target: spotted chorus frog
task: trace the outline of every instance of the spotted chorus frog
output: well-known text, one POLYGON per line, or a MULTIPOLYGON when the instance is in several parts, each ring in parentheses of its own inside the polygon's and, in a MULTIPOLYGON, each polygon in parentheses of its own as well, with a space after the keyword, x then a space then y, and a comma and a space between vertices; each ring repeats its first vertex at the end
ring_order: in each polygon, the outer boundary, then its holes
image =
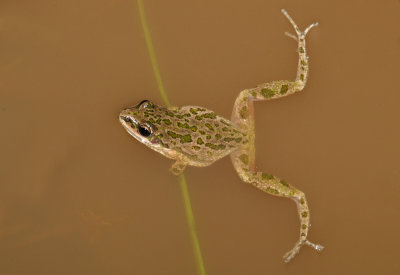
POLYGON ((206 108, 194 106, 172 107, 166 108, 144 100, 137 105, 126 109, 120 113, 119 120, 129 134, 145 145, 165 156, 176 161, 171 168, 172 173, 179 175, 187 165, 201 167, 208 166, 226 155, 230 155, 235 169, 242 180, 269 194, 293 199, 297 205, 300 222, 300 237, 294 247, 284 255, 284 261, 289 262, 299 251, 303 245, 307 245, 319 251, 323 250, 323 246, 309 242, 307 238, 310 222, 310 213, 304 193, 281 179, 265 172, 255 171, 254 127, 253 102, 261 100, 271 100, 290 95, 303 90, 307 80, 309 65, 306 53, 305 37, 308 31, 318 23, 311 24, 302 33, 295 23, 285 10, 281 10, 293 26, 297 35, 286 34, 297 41, 299 58, 298 62, 297 75, 295 81, 275 81, 259 85, 255 88, 243 90, 238 96, 234 104, 231 120, 226 119, 206 108))

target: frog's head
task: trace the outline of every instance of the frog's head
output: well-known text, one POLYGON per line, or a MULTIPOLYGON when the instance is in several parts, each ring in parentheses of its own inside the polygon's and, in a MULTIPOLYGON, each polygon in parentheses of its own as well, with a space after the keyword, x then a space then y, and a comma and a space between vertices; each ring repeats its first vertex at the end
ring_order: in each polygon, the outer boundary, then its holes
POLYGON ((125 109, 120 113, 119 118, 120 123, 123 125, 127 132, 140 142, 144 144, 154 150, 168 157, 172 157, 173 152, 169 149, 168 145, 163 143, 161 139, 163 135, 162 133, 164 129, 161 129, 160 123, 157 124, 157 120, 160 120, 161 115, 160 114, 165 112, 165 108, 158 106, 147 100, 143 100, 136 106, 125 109))

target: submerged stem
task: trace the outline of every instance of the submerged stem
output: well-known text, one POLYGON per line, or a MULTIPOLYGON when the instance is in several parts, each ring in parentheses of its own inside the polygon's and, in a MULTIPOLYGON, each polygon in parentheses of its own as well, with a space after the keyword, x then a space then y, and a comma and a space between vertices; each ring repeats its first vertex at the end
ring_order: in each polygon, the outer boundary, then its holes
MULTIPOLYGON (((195 228, 195 223, 190 200, 189 194, 184 174, 181 174, 179 178, 180 180, 180 186, 183 198, 185 212, 192 240, 194 252, 196 258, 198 269, 198 273, 201 275, 206 275, 201 251, 195 228)), ((137 0, 142 26, 145 37, 148 52, 150 57, 153 70, 155 76, 159 91, 166 106, 169 107, 170 105, 168 98, 163 85, 153 45, 151 38, 149 29, 147 23, 144 7, 142 0, 137 0)))

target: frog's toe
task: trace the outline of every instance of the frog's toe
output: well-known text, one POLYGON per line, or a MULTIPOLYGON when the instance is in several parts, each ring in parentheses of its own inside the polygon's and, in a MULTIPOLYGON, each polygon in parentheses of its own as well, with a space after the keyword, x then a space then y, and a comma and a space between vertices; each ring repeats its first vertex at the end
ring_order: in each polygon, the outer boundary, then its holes
POLYGON ((293 249, 286 253, 283 257, 284 262, 287 263, 292 259, 299 253, 300 249, 303 245, 306 245, 311 247, 320 252, 324 249, 324 246, 323 246, 319 244, 315 244, 307 240, 303 240, 298 242, 293 249))
POLYGON ((310 242, 311 241, 306 240, 305 244, 315 249, 316 250, 318 251, 316 252, 322 252, 322 251, 324 248, 325 247, 319 244, 315 244, 310 242))
POLYGON ((318 25, 318 23, 316 22, 312 24, 309 25, 303 32, 301 31, 300 30, 297 25, 287 12, 285 9, 283 9, 281 10, 284 15, 290 22, 295 30, 297 36, 294 35, 289 33, 284 33, 288 36, 292 38, 297 41, 299 40, 297 39, 304 39, 309 30, 314 27, 318 25))
POLYGON ((171 167, 170 170, 171 173, 177 176, 181 174, 182 172, 182 171, 175 167, 171 167))
POLYGON ((171 166, 170 170, 172 174, 176 175, 180 175, 184 170, 186 166, 186 163, 185 163, 181 161, 177 161, 171 166))
POLYGON ((298 242, 293 249, 287 252, 283 257, 284 262, 287 263, 289 262, 299 253, 300 249, 304 243, 298 242))

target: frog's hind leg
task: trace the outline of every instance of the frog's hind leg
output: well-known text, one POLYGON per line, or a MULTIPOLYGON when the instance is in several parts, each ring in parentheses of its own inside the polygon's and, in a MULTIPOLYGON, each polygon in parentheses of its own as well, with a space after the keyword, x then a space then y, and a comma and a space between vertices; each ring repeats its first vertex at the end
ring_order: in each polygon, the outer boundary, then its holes
POLYGON ((237 124, 240 125, 248 124, 249 117, 252 113, 251 106, 251 101, 268 100, 275 99, 301 91, 305 86, 308 76, 309 66, 308 57, 306 53, 306 46, 305 37, 311 28, 318 25, 318 23, 314 23, 310 25, 302 32, 293 20, 285 10, 281 10, 293 26, 296 33, 296 35, 285 33, 290 37, 296 40, 298 44, 297 48, 299 57, 298 61, 297 74, 295 81, 282 80, 261 84, 258 87, 244 90, 240 93, 235 102, 232 114, 232 121, 237 124))
POLYGON ((317 23, 312 24, 301 32, 295 23, 284 9, 282 12, 294 27, 296 35, 286 34, 297 41, 298 45, 297 47, 299 56, 296 80, 292 81, 282 80, 262 84, 255 88, 242 91, 237 98, 234 105, 231 120, 246 133, 248 137, 248 143, 231 154, 232 160, 235 168, 242 180, 251 184, 265 192, 277 196, 287 197, 292 199, 296 202, 301 223, 300 230, 300 237, 294 248, 287 253, 284 257, 285 262, 289 262, 299 251, 304 244, 312 247, 318 251, 322 250, 324 246, 313 244, 307 240, 308 231, 310 226, 308 205, 304 193, 298 190, 284 181, 266 173, 260 172, 254 172, 255 155, 254 142, 255 138, 254 129, 254 114, 253 101, 274 99, 289 95, 302 90, 305 86, 308 75, 309 64, 306 49, 305 39, 306 35, 311 28, 317 25, 317 23))
POLYGON ((300 236, 298 241, 292 249, 284 255, 284 261, 289 262, 299 251, 303 245, 307 245, 315 249, 319 252, 323 250, 324 246, 317 244, 311 243, 307 238, 310 225, 310 215, 308 205, 304 193, 290 185, 285 181, 278 178, 267 173, 261 172, 253 172, 249 170, 249 159, 247 154, 248 150, 241 149, 231 154, 232 161, 235 168, 242 180, 253 185, 257 188, 269 194, 293 199, 297 205, 298 212, 300 220, 300 236))

